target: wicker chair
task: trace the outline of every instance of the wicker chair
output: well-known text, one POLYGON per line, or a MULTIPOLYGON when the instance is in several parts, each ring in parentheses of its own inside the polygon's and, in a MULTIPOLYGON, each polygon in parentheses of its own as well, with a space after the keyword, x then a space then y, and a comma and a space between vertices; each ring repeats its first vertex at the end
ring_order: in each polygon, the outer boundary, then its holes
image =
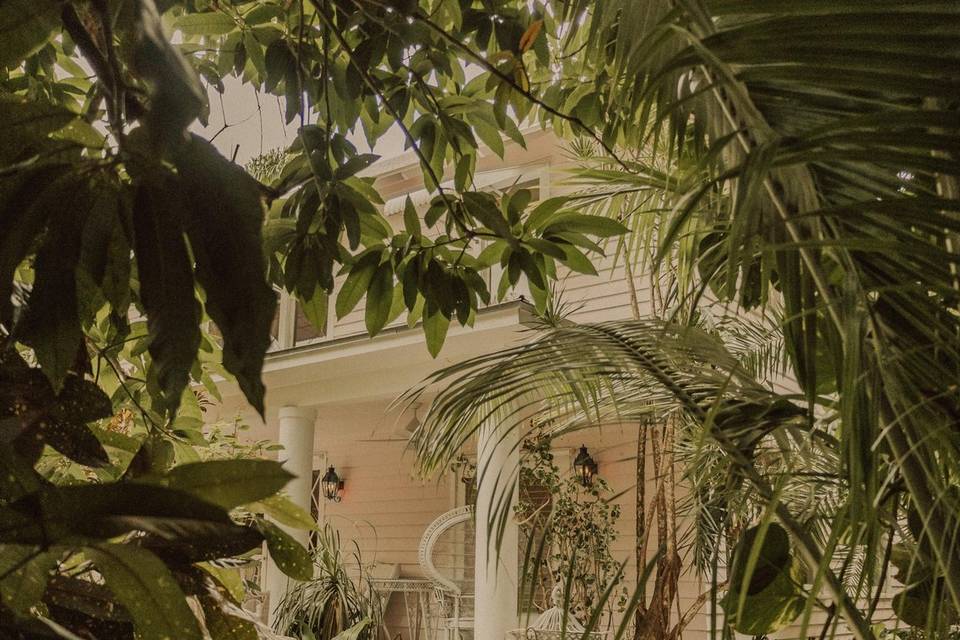
POLYGON ((446 512, 433 521, 425 531, 420 541, 418 557, 424 575, 433 583, 436 609, 432 616, 437 629, 443 633, 447 640, 458 640, 472 635, 474 625, 473 612, 474 565, 474 510, 472 506, 464 506, 446 512))

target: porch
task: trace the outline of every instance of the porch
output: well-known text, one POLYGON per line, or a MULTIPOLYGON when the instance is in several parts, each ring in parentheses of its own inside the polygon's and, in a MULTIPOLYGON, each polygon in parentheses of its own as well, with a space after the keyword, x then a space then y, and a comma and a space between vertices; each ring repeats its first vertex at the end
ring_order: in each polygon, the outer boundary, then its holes
MULTIPOLYGON (((285 465, 299 478, 288 486, 289 497, 305 508, 312 508, 319 521, 329 523, 341 534, 343 548, 357 546, 356 562, 371 574, 385 611, 380 638, 411 640, 444 640, 451 638, 502 640, 535 619, 540 610, 526 607, 517 585, 524 551, 514 518, 507 519, 499 556, 495 555, 487 527, 473 525, 490 521, 490 496, 517 480, 519 457, 516 441, 502 441, 493 427, 484 428, 468 454, 479 470, 485 467, 510 470, 497 478, 453 470, 427 480, 417 477, 407 440, 417 423, 417 408, 390 410, 391 401, 436 368, 512 344, 524 337, 530 313, 522 302, 514 302, 482 310, 472 331, 451 332, 439 362, 430 359, 417 332, 400 328, 372 340, 344 338, 273 354, 264 367, 270 389, 267 424, 255 428, 249 437, 274 440, 284 446, 285 465), (339 502, 325 499, 318 481, 330 466, 344 482, 339 502)), ((555 454, 568 472, 577 448, 585 443, 598 462, 598 471, 620 495, 615 500, 623 510, 613 550, 617 561, 629 560, 633 552, 635 524, 631 505, 635 497, 636 430, 628 426, 606 428, 555 443, 555 454)), ((262 581, 268 610, 287 587, 287 579, 268 562, 262 581)), ((226 392, 219 418, 230 418, 243 403, 226 392)), ((290 533, 305 543, 307 534, 290 529, 290 533)), ((631 561, 626 580, 635 580, 631 561)))

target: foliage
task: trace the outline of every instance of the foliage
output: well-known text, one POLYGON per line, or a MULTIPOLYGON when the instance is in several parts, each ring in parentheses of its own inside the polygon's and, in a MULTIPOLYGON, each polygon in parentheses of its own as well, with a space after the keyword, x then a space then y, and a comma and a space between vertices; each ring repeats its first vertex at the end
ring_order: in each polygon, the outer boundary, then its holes
MULTIPOLYGON (((776 393, 733 406, 725 400, 743 387, 694 386, 679 366, 664 378, 658 357, 639 351, 639 336, 618 327, 597 327, 563 336, 569 339, 610 337, 604 355, 616 356, 607 372, 583 345, 559 346, 559 333, 537 345, 553 367, 562 368, 556 349, 571 353, 578 365, 561 380, 540 378, 550 399, 557 386, 577 384, 576 375, 602 373, 608 382, 602 393, 628 394, 618 369, 626 362, 628 380, 641 363, 661 389, 680 402, 723 455, 724 465, 760 496, 763 513, 787 529, 799 554, 814 572, 813 591, 801 621, 803 635, 822 588, 856 638, 870 638, 873 605, 859 609, 856 597, 878 592, 887 578, 869 562, 853 587, 845 587, 845 570, 866 558, 882 558, 898 527, 896 512, 916 511, 926 542, 910 549, 915 561, 928 563, 942 587, 925 590, 928 612, 960 607, 960 573, 957 415, 960 319, 957 313, 958 109, 960 90, 948 71, 958 63, 956 3, 767 2, 714 0, 575 2, 558 10, 566 50, 579 52, 569 67, 594 81, 566 89, 579 110, 604 113, 592 121, 607 148, 587 179, 597 185, 596 206, 642 232, 633 246, 659 266, 675 264, 677 319, 688 321, 707 295, 747 311, 770 303, 783 310, 781 327, 791 374, 802 390, 805 409, 776 393), (797 439, 816 437, 830 448, 837 500, 822 530, 807 531, 790 506, 781 501, 777 477, 764 478, 760 436, 770 434, 769 444, 787 459, 797 439), (788 406, 798 420, 770 419, 788 406), (725 419, 730 410, 741 415, 739 429, 725 419)), ((801 482, 803 472, 793 466, 784 482, 801 482)), ((449 445, 437 438, 430 443, 440 452, 449 445)))
POLYGON ((525 65, 546 65, 546 35, 526 3, 471 7, 444 0, 438 13, 435 3, 263 2, 16 0, 0 4, 0 113, 6 143, 0 151, 0 448, 5 474, 0 490, 2 574, 4 596, 0 617, 4 632, 49 635, 81 629, 111 637, 198 637, 203 629, 187 598, 200 601, 211 633, 228 634, 248 625, 231 619, 209 563, 244 556, 265 541, 283 571, 300 580, 310 576, 305 551, 259 513, 303 525, 304 518, 275 495, 290 477, 276 464, 197 453, 206 444, 196 387, 217 398, 215 376, 233 380, 262 417, 265 406, 261 372, 276 304, 273 284, 312 304, 337 290, 335 310, 342 317, 366 298, 366 326, 373 336, 406 307, 412 324, 421 321, 429 351, 436 356, 452 320, 471 325, 478 308, 493 298, 479 272, 496 263, 506 268, 496 298, 526 277, 541 308, 558 263, 584 268, 599 239, 621 234, 622 224, 570 210, 561 199, 532 206, 526 190, 495 196, 472 187, 480 140, 502 155, 502 133, 523 144, 516 122, 530 106, 501 79, 525 79, 525 65), (188 129, 207 120, 209 96, 230 76, 285 101, 287 123, 299 119, 297 140, 250 175, 188 129), (371 145, 392 126, 403 131, 435 196, 422 221, 410 205, 399 232, 381 215, 373 178, 361 176, 378 156, 360 152, 347 136, 360 131, 371 145), (500 65, 466 80, 464 60, 473 54, 458 44, 468 36, 500 65), (453 173, 453 188, 442 182, 448 167, 453 173), (93 609, 77 593, 96 598, 93 609))
POLYGON ((582 622, 588 620, 598 605, 606 604, 607 613, 624 610, 627 599, 627 589, 621 583, 612 597, 602 598, 602 594, 614 583, 620 582, 621 575, 619 563, 614 560, 611 549, 617 534, 616 526, 620 516, 620 506, 610 502, 613 493, 603 478, 597 477, 589 487, 583 487, 575 476, 562 474, 550 451, 550 439, 534 437, 524 439, 520 484, 544 488, 550 495, 549 504, 541 505, 525 500, 522 492, 515 511, 529 556, 524 564, 524 575, 528 584, 537 586, 529 591, 532 597, 537 587, 549 596, 555 583, 563 583, 569 612, 582 622), (549 584, 537 584, 542 568, 546 568, 550 579, 549 584))
POLYGON ((310 581, 296 583, 277 604, 274 612, 276 617, 274 625, 278 632, 302 638, 334 638, 349 632, 357 634, 351 640, 373 640, 377 635, 382 617, 381 600, 370 582, 358 551, 353 554, 356 571, 353 576, 341 549, 340 535, 329 525, 324 525, 318 532, 313 550, 314 577, 310 581))

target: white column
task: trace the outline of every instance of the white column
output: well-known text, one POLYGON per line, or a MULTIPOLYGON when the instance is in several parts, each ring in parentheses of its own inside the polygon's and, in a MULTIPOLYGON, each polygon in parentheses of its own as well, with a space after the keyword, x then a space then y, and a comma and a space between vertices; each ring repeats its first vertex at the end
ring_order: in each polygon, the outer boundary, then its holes
MULTIPOLYGON (((284 447, 278 456, 284 468, 295 476, 285 487, 285 492, 292 502, 310 514, 311 500, 316 409, 293 406, 283 406, 279 412, 279 444, 284 447)), ((266 567, 266 586, 269 610, 268 619, 271 627, 274 619, 273 610, 288 588, 288 579, 269 558, 266 567)), ((279 526, 303 545, 307 545, 309 535, 308 531, 279 526)))
POLYGON ((476 505, 475 587, 474 640, 504 640, 508 631, 517 628, 519 543, 518 528, 513 512, 517 496, 516 490, 510 491, 511 486, 516 487, 519 475, 518 429, 505 434, 496 424, 486 424, 479 430, 477 452, 477 475, 478 487, 476 505), (514 499, 504 507, 510 511, 503 528, 499 552, 496 546, 503 498, 512 494, 514 499))

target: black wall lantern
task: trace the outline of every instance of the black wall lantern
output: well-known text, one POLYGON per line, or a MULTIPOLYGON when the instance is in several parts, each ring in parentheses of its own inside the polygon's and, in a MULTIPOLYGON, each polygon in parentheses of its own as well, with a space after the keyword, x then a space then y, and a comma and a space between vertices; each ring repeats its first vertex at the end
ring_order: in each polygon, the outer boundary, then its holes
POLYGON ((340 502, 342 493, 344 486, 344 482, 337 474, 334 467, 330 466, 324 475, 321 480, 321 485, 323 493, 326 499, 335 502, 340 502))
POLYGON ((582 445, 573 463, 574 472, 581 484, 585 487, 591 486, 594 478, 598 470, 598 465, 590 455, 585 445, 582 445))

